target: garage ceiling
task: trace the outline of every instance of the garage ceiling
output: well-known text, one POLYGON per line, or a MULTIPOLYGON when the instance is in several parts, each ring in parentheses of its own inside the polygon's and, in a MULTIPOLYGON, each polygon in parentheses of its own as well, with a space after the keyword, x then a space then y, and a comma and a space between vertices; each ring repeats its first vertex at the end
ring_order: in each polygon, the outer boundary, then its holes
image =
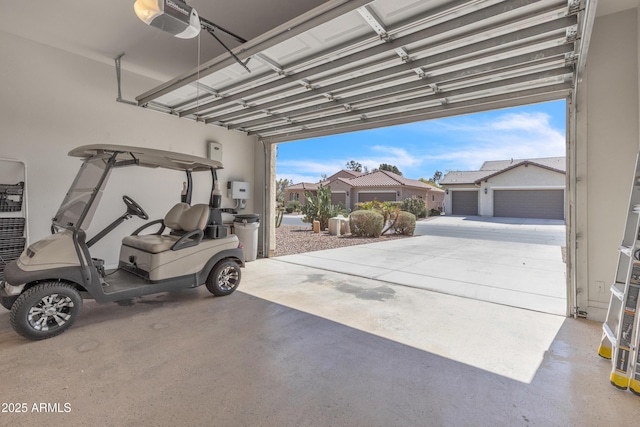
POLYGON ((575 73, 588 28, 584 23, 586 0, 375 0, 334 0, 233 50, 251 71, 247 71, 226 53, 181 76, 136 97, 138 105, 256 136, 266 142, 275 143, 499 108, 566 98, 571 94, 575 73))

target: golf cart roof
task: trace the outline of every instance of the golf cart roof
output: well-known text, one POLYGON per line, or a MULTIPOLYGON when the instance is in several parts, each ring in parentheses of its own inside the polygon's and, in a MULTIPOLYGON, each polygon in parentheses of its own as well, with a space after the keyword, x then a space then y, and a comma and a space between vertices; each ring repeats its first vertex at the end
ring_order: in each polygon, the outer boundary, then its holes
POLYGON ((189 171, 207 171, 213 169, 223 169, 222 163, 217 161, 192 155, 143 147, 95 144, 78 147, 70 151, 68 155, 74 157, 86 158, 98 155, 111 155, 114 153, 122 153, 127 156, 127 159, 134 159, 138 160, 140 166, 155 168, 159 167, 176 170, 189 171))

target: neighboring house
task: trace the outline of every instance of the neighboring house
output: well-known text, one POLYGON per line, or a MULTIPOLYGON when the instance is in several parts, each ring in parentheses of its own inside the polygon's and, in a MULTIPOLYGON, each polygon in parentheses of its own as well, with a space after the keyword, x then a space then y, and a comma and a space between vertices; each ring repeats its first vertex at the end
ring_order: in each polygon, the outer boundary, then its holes
POLYGON ((452 171, 447 173, 440 183, 445 189, 445 212, 454 215, 555 219, 565 219, 566 157, 554 157, 548 158, 490 161, 485 162, 478 171, 452 171))
MULTIPOLYGON (((317 183, 300 183, 284 188, 285 196, 285 205, 290 201, 298 201, 302 204, 306 204, 305 192, 311 192, 312 194, 316 194, 319 184, 326 186, 332 181, 339 178, 343 178, 348 179, 360 176, 362 173, 343 169, 324 180, 317 183)), ((337 202, 333 203, 337 205, 337 202)))
POLYGON ((301 204, 305 204, 304 191, 315 193, 320 184, 331 187, 333 204, 343 203, 347 208, 353 209, 358 202, 365 202, 375 200, 382 201, 402 201, 407 198, 416 197, 423 199, 428 210, 444 208, 444 190, 417 180, 409 179, 388 171, 380 170, 365 174, 346 170, 342 170, 337 173, 318 183, 302 183, 293 185, 284 189, 286 202, 297 199, 301 204))

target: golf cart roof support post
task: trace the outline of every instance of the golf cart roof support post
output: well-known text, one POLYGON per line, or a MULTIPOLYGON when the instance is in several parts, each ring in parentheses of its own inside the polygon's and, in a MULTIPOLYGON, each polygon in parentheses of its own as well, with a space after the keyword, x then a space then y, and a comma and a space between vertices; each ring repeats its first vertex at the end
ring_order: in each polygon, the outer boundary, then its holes
POLYGON ((211 170, 212 178, 212 185, 210 195, 210 200, 209 204, 212 209, 214 206, 214 193, 216 186, 217 180, 218 182, 216 170, 212 168, 211 170))
POLYGON ((85 232, 79 228, 74 228, 72 235, 73 242, 74 248, 78 257, 81 273, 82 271, 83 286, 87 287, 87 285, 91 283, 91 270, 89 264, 92 259, 89 252, 85 242, 86 236, 85 232), (81 244, 81 240, 83 244, 81 244))
POLYGON ((186 193, 184 202, 190 205, 191 205, 192 194, 193 190, 193 184, 192 173, 190 170, 186 170, 187 180, 187 193, 186 193))

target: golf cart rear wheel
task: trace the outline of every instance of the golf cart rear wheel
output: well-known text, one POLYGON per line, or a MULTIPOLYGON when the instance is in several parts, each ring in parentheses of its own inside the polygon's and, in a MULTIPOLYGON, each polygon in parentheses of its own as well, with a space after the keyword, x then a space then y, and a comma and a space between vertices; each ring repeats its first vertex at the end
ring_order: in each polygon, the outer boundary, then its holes
POLYGON ((26 338, 34 340, 40 340, 50 338, 60 334, 72 326, 82 307, 82 299, 78 292, 72 285, 56 281, 40 283, 26 291, 14 302, 11 311, 11 324, 16 332, 26 338))
POLYGON ((206 284, 207 289, 213 294, 217 296, 223 296, 228 295, 235 291, 239 284, 241 279, 241 273, 240 266, 235 261, 229 260, 225 260, 218 263, 211 272, 207 279, 206 284))

